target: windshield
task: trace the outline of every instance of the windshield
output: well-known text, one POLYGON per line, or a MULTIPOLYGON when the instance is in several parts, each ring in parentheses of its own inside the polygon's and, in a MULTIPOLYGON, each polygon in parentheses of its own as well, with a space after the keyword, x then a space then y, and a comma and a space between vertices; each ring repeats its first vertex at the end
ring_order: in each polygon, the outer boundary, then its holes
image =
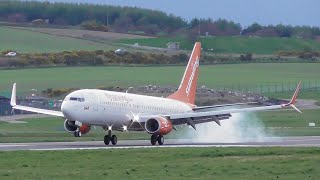
POLYGON ((70 97, 69 100, 72 101, 76 101, 83 102, 86 100, 84 98, 72 97, 70 97))

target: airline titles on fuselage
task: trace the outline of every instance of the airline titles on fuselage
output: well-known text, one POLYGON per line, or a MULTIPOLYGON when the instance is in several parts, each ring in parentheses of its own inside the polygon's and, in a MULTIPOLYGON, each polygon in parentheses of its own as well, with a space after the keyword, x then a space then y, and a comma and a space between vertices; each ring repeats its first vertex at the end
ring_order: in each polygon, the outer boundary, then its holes
POLYGON ((134 101, 130 98, 126 96, 122 95, 118 96, 120 95, 113 95, 105 93, 105 95, 110 101, 123 102, 130 102, 134 101))

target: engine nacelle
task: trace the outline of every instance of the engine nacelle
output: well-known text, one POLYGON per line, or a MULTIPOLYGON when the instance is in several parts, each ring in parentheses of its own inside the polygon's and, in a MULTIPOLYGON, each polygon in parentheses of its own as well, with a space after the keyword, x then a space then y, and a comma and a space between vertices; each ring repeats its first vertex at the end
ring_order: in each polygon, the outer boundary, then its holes
POLYGON ((86 124, 83 124, 79 127, 79 131, 83 134, 85 134, 89 132, 91 128, 92 127, 86 124))
POLYGON ((73 121, 65 120, 64 125, 64 127, 67 132, 72 132, 70 133, 74 132, 79 129, 79 131, 83 134, 85 134, 89 132, 91 128, 89 125, 85 124, 83 124, 77 121, 73 121))
POLYGON ((171 121, 163 117, 156 117, 154 118, 148 119, 145 124, 145 128, 148 133, 153 134, 165 135, 171 132, 173 128, 171 121))
POLYGON ((73 121, 65 120, 64 125, 65 130, 68 132, 75 132, 78 128, 78 127, 75 123, 75 121, 73 121))

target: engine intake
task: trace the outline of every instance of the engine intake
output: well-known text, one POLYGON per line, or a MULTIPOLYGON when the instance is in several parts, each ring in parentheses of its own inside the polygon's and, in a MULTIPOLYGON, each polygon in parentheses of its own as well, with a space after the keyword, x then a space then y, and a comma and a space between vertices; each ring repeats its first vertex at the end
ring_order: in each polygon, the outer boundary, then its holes
POLYGON ((152 118, 146 121, 145 126, 146 131, 151 134, 154 134, 165 135, 171 132, 173 128, 171 121, 163 117, 154 117, 156 118, 152 118))
POLYGON ((68 132, 75 132, 77 129, 78 128, 76 124, 75 125, 75 121, 73 121, 65 120, 64 125, 65 130, 68 132))

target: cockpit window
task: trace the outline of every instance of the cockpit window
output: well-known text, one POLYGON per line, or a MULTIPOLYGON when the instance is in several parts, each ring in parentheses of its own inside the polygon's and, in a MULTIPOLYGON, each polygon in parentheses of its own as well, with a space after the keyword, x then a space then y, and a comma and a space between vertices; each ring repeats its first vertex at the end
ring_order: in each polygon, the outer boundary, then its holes
POLYGON ((75 101, 84 102, 86 100, 84 98, 70 97, 70 101, 75 101))

